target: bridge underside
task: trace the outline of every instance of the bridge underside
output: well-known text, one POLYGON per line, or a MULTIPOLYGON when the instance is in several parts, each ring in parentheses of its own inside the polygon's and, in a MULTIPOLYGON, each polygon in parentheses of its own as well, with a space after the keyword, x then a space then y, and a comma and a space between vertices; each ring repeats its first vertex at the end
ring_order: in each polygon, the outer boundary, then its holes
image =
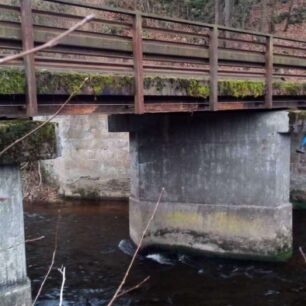
MULTIPOLYGON (((133 74, 118 72, 111 72, 99 73, 95 71, 72 71, 53 69, 40 69, 36 71, 38 102, 38 115, 48 115, 55 112, 71 93, 77 89, 84 79, 88 77, 88 81, 78 94, 63 110, 62 114, 87 114, 100 112, 118 114, 135 112, 134 98, 135 92, 135 80, 133 74)), ((144 77, 144 111, 148 113, 211 111, 209 99, 211 91, 209 77, 196 73, 187 72, 165 73, 161 74, 153 71, 144 77)), ((218 97, 217 110, 266 109, 265 98, 266 87, 264 78, 238 75, 234 78, 221 74, 218 83, 218 97)), ((23 117, 26 113, 26 81, 24 69, 18 67, 8 67, 0 69, 0 113, 2 117, 23 117)), ((297 82, 276 77, 273 82, 273 109, 300 108, 306 107, 306 82, 301 81, 297 82)))
POLYGON ((289 202, 290 150, 288 115, 286 111, 265 112, 197 113, 192 116, 185 114, 163 114, 145 115, 141 117, 133 115, 116 115, 109 117, 109 130, 115 132, 130 131, 131 181, 130 218, 130 236, 137 244, 163 187, 166 191, 152 225, 144 241, 145 246, 159 246, 177 248, 186 248, 221 256, 270 260, 284 260, 290 257, 292 245, 292 208, 289 202))

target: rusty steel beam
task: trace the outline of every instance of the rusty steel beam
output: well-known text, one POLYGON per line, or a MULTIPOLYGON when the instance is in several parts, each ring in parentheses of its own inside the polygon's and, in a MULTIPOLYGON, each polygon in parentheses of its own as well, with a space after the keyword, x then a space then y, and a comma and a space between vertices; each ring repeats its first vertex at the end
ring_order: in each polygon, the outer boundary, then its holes
MULTIPOLYGON (((29 117, 31 117, 37 114, 37 90, 35 72, 35 67, 34 54, 29 54, 24 57, 25 72, 26 78, 27 89, 26 98, 27 108, 26 112, 29 117)), ((33 30, 32 17, 31 0, 21 0, 21 27, 23 50, 26 51, 34 48, 34 34, 33 30)))
POLYGON ((273 105, 273 36, 268 36, 266 39, 266 69, 266 83, 265 102, 265 107, 270 109, 273 105))
POLYGON ((211 110, 215 111, 218 110, 218 29, 219 28, 215 27, 211 30, 210 35, 210 44, 209 55, 210 75, 210 106, 211 110))
POLYGON ((135 80, 135 114, 144 114, 144 79, 143 56, 143 36, 142 21, 142 17, 140 13, 136 13, 134 18, 133 33, 133 52, 134 58, 135 80))

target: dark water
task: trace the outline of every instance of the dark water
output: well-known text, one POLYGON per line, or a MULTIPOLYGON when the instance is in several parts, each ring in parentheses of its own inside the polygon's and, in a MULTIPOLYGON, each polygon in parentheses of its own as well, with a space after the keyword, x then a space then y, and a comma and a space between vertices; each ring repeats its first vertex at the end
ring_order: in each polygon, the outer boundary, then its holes
MULTIPOLYGON (((303 246, 306 252, 306 211, 297 211, 294 215, 294 238, 295 250, 293 258, 287 263, 281 264, 261 263, 202 258, 189 258, 182 263, 177 261, 174 265, 162 265, 147 259, 138 259, 129 278, 127 287, 137 284, 149 275, 151 279, 140 289, 121 298, 115 305, 156 305, 161 306, 172 305, 181 306, 206 305, 210 306, 289 305, 306 305, 306 265, 298 251, 298 247, 303 246)), ((67 270, 67 280, 64 294, 65 300, 65 305, 106 305, 120 281, 131 258, 118 249, 118 243, 123 239, 128 239, 128 212, 126 203, 83 203, 79 205, 69 203, 61 208, 61 215, 58 238, 58 248, 55 266, 46 284, 39 301, 38 305, 50 306, 58 305, 61 276, 56 268, 64 265, 67 270)), ((58 213, 58 207, 35 204, 35 207, 28 206, 25 213, 26 235, 28 239, 44 235, 46 239, 27 244, 27 253, 28 273, 32 281, 33 295, 35 295, 51 261, 52 254, 54 247, 54 235, 58 213)))

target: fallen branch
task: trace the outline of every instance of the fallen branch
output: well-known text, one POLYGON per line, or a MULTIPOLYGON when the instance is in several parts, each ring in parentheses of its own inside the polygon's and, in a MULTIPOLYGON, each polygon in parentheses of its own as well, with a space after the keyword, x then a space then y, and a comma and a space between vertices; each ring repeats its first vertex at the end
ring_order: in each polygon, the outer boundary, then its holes
POLYGON ((163 187, 162 190, 159 196, 159 198, 156 204, 152 214, 142 234, 141 238, 135 251, 131 261, 121 282, 115 293, 110 301, 107 306, 112 306, 115 301, 118 297, 122 288, 126 282, 126 281, 135 261, 136 258, 141 248, 143 241, 148 230, 156 214, 158 208, 160 204, 163 194, 166 191, 163 187))
POLYGON ((139 288, 151 278, 149 275, 147 278, 146 278, 142 281, 136 285, 127 290, 122 292, 118 294, 117 298, 121 297, 129 293, 138 289, 139 288))
POLYGON ((54 38, 44 44, 39 46, 32 49, 27 50, 20 53, 8 56, 0 60, 0 64, 3 64, 7 62, 12 61, 30 54, 35 53, 44 49, 53 47, 57 45, 60 41, 68 35, 82 26, 86 23, 92 20, 95 16, 94 14, 87 16, 81 21, 77 23, 66 31, 60 34, 54 38))
POLYGON ((42 236, 32 239, 25 240, 25 243, 30 243, 38 241, 45 239, 45 236, 42 236))
POLYGON ((39 297, 46 282, 53 268, 55 260, 58 244, 58 234, 59 230, 60 214, 60 209, 58 212, 58 216, 56 225, 54 243, 54 250, 52 256, 51 263, 47 272, 43 280, 35 298, 32 304, 32 306, 34 306, 36 303, 39 297))
POLYGON ((30 136, 52 120, 60 113, 67 104, 71 101, 73 97, 77 95, 80 90, 82 89, 85 84, 89 79, 87 76, 81 84, 68 98, 59 108, 54 114, 41 124, 26 134, 22 137, 18 139, 5 148, 0 152, 0 157, 10 149, 22 141, 30 136))
POLYGON ((62 277, 62 281, 60 293, 60 297, 59 306, 62 306, 63 304, 63 297, 64 287, 66 279, 66 268, 62 266, 58 271, 61 273, 62 277))
POLYGON ((306 256, 304 252, 302 247, 299 247, 299 250, 306 264, 306 256))

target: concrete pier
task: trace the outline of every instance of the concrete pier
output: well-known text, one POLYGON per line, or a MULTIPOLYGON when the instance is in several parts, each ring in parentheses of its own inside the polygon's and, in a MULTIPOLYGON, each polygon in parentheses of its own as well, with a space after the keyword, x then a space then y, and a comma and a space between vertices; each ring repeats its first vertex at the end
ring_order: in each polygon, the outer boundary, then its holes
POLYGON ((186 248, 220 256, 282 261, 290 257, 292 246, 292 208, 289 201, 290 155, 289 120, 287 112, 279 111, 270 112, 234 112, 206 114, 174 114, 135 116, 111 116, 109 120, 109 131, 130 131, 131 181, 130 216, 130 237, 137 243, 150 216, 163 186, 166 192, 154 221, 145 240, 144 246, 156 245, 179 248, 186 248))
MULTIPOLYGON (((28 306, 32 305, 31 296, 31 287, 29 279, 27 278, 25 248, 23 209, 23 198, 19 164, 23 162, 55 158, 58 154, 56 142, 55 124, 49 123, 37 132, 5 153, 4 155, 0 156, 0 306, 28 306)), ((4 120, 0 122, 0 152, 10 144, 20 137, 24 135, 41 123, 28 120, 4 120)))
POLYGON ((26 268, 24 236, 23 208, 22 201, 23 197, 21 184, 19 167, 15 165, 13 166, 0 166, 0 196, 4 198, 0 203, 0 278, 0 305, 23 306, 31 305, 31 289, 30 282, 27 277, 26 268))

